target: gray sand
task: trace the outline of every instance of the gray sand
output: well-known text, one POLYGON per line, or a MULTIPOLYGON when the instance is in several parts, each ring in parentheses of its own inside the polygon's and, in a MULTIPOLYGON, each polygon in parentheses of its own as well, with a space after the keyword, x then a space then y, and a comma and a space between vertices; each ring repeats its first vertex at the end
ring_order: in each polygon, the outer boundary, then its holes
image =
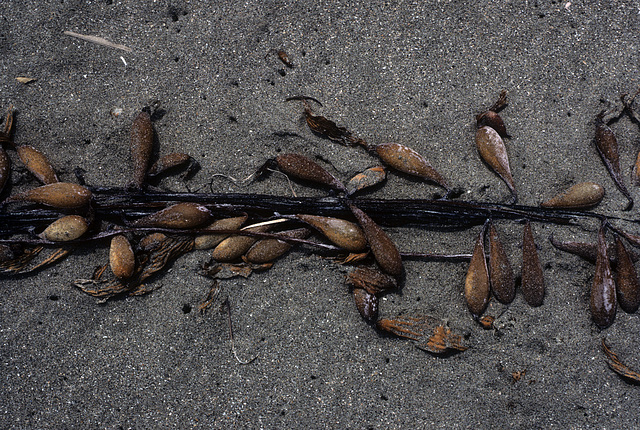
MULTIPOLYGON (((213 173, 242 178, 278 152, 296 152, 317 158, 343 179, 371 165, 373 159, 357 148, 344 147, 312 134, 302 120, 300 102, 284 103, 285 97, 308 94, 324 102, 314 109, 372 143, 399 142, 423 153, 452 184, 466 191, 459 199, 507 203, 508 189, 478 158, 473 142, 475 114, 492 104, 502 89, 508 90, 510 103, 502 114, 512 138, 507 143, 521 204, 534 205, 579 181, 601 182, 608 193, 597 212, 634 218, 638 211, 622 212, 626 202, 606 172, 593 145, 593 119, 598 112, 639 87, 640 41, 637 1, 556 2, 530 1, 468 3, 445 1, 378 5, 374 2, 268 2, 262 7, 245 2, 8 1, 0 10, 0 111, 13 104, 17 110, 15 142, 37 146, 51 159, 63 180, 74 181, 73 167, 84 167, 89 185, 125 186, 131 177, 128 148, 129 125, 142 107, 158 99, 166 114, 154 123, 163 154, 179 151, 193 155, 203 168, 187 185, 191 190, 211 186, 217 192, 252 192, 291 195, 286 181, 278 174, 244 189, 213 173), (129 53, 64 36, 64 30, 103 37, 133 49, 129 53), (288 70, 274 54, 286 49, 296 67, 288 70), (19 75, 38 79, 27 85, 15 81, 19 75)), ((588 299, 594 266, 552 248, 547 239, 552 232, 564 240, 595 240, 596 224, 573 227, 533 224, 549 290, 542 308, 527 307, 520 293, 509 307, 493 301, 486 313, 497 316, 498 331, 485 331, 474 323, 461 296, 466 264, 408 261, 402 294, 389 294, 381 304, 381 316, 426 313, 442 318, 468 336, 469 350, 444 359, 416 349, 409 341, 381 335, 361 320, 343 278, 349 271, 304 249, 292 252, 268 271, 221 284, 232 305, 237 354, 243 360, 259 355, 250 365, 239 365, 230 348, 226 317, 216 306, 203 316, 195 310, 212 283, 196 272, 208 253, 191 253, 154 281, 161 288, 149 295, 99 303, 72 286, 72 280, 89 277, 94 267, 106 261, 107 248, 82 252, 37 275, 1 281, 0 348, 1 353, 0 428, 630 428, 638 426, 639 391, 608 369, 599 345, 604 336, 627 364, 640 369, 638 316, 619 312, 613 327, 601 332, 590 321, 588 299), (527 371, 517 383, 511 373, 527 371)), ((387 228, 402 251, 471 252, 478 227, 458 232, 436 232, 422 228, 387 228)), ((432 197, 439 189, 391 173, 387 185, 370 197, 432 197)), ((613 126, 621 147, 621 162, 626 180, 638 150, 639 126, 625 117, 613 126)), ((497 224, 513 264, 520 267, 521 225, 507 221, 497 224)), ((10 151, 14 161, 13 192, 37 185, 10 151)), ((178 177, 168 177, 159 185, 179 192, 188 189, 178 177)), ((322 191, 293 184, 299 195, 323 195, 322 191)))

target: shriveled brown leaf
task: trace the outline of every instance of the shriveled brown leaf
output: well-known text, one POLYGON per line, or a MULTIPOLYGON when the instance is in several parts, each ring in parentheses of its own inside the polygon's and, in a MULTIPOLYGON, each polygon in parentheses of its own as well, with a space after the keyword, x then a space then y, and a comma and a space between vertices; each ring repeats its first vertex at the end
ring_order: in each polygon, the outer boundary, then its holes
POLYGON ((607 253, 607 245, 605 239, 605 224, 603 223, 600 228, 598 234, 598 254, 596 262, 595 272, 590 295, 590 309, 593 321, 599 327, 603 329, 609 327, 615 319, 617 307, 616 298, 616 288, 607 253))
POLYGON ((619 162, 619 153, 617 140, 612 130, 604 121, 604 111, 596 116, 595 144, 600 156, 615 184, 628 201, 628 206, 623 210, 630 210, 633 206, 634 202, 632 197, 625 185, 622 177, 619 162))
POLYGON ((618 356, 608 346, 603 337, 602 342, 602 347, 605 354, 607 363, 610 368, 615 372, 630 382, 636 384, 640 384, 640 373, 637 372, 631 369, 626 365, 622 363, 618 356))
POLYGON ((347 194, 351 195, 362 190, 372 187, 381 183, 386 180, 386 169, 382 166, 375 166, 370 168, 369 168, 350 179, 346 186, 347 190, 347 194))
POLYGON ((382 319, 377 322, 376 327, 381 330, 391 333, 397 336, 406 338, 416 342, 416 347, 423 350, 436 354, 443 354, 448 352, 463 351, 469 348, 462 344, 462 336, 454 333, 438 319, 427 315, 413 317, 401 316, 391 319, 382 319))

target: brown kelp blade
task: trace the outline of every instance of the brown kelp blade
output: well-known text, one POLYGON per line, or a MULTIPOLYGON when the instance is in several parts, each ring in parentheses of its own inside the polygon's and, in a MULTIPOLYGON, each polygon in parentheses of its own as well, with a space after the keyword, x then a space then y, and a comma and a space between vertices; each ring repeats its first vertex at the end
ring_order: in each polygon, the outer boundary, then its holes
POLYGON ((376 261, 382 270, 392 276, 400 276, 404 270, 400 254, 395 244, 385 232, 367 215, 363 211, 353 204, 349 204, 349 207, 361 226, 376 261))
POLYGON ((293 177, 304 180, 327 186, 336 190, 346 192, 346 189, 342 183, 325 169, 317 163, 306 157, 299 154, 291 153, 279 155, 275 160, 279 169, 284 173, 293 177))
POLYGON ((3 131, 0 131, 0 148, 3 143, 8 143, 11 147, 15 147, 12 139, 13 125, 13 105, 8 108, 7 114, 5 119, 3 131))
POLYGON ((625 185, 621 174, 619 162, 619 154, 617 140, 612 130, 605 124, 603 120, 605 113, 604 111, 596 116, 595 144, 600 156, 615 184, 628 201, 628 206, 623 210, 628 211, 633 207, 634 201, 625 185))
POLYGON ((442 322, 438 319, 427 315, 413 317, 407 316, 399 316, 393 319, 380 319, 377 323, 376 327, 380 330, 388 332, 400 337, 406 338, 416 342, 416 347, 434 354, 443 354, 451 352, 465 351, 468 347, 462 344, 462 336, 455 333, 442 322))
MULTIPOLYGON (((550 241, 554 247, 562 251, 576 255, 579 257, 592 264, 596 263, 598 251, 598 247, 597 243, 593 243, 569 241, 562 242, 558 240, 552 235, 550 241)), ((609 245, 607 248, 607 253, 612 267, 616 266, 617 262, 617 253, 615 245, 609 245)), ((640 258, 640 254, 633 250, 626 250, 632 262, 637 262, 640 258)))
POLYGON ((491 287, 493 294, 499 302, 506 304, 511 303, 515 297, 515 279, 512 268, 494 225, 490 222, 489 229, 489 268, 491 287))
POLYGON ((450 187, 442 175, 434 169, 428 161, 421 155, 413 149, 401 144, 393 143, 380 144, 375 146, 375 151, 382 161, 390 167, 406 174, 428 180, 442 187, 449 192, 450 187))
POLYGON ((468 308, 475 319, 479 318, 486 308, 488 304, 490 296, 490 282, 484 247, 484 238, 486 230, 486 225, 482 229, 476 241, 471 259, 465 280, 464 291, 465 298, 468 308))
POLYGON ((370 293, 375 295, 397 288, 397 282, 395 278, 383 273, 375 268, 363 266, 359 266, 347 276, 347 282, 355 287, 364 289, 370 293))
POLYGON ((616 268, 616 287, 618 302, 621 308, 628 313, 634 313, 640 305, 640 284, 637 273, 630 255, 619 236, 616 236, 615 240, 616 244, 617 263, 616 268))
POLYGON ((352 222, 338 218, 320 216, 303 214, 296 214, 297 218, 318 230, 328 239, 334 244, 351 252, 360 252, 366 249, 367 240, 363 231, 358 225, 352 222))
POLYGON ((508 187, 512 195, 512 203, 517 202, 517 193, 515 187, 515 183, 511 173, 508 156, 504 142, 496 130, 487 126, 483 126, 477 130, 475 140, 477 149, 479 154, 485 163, 490 167, 501 177, 508 187))
POLYGON ((130 148, 133 165, 133 183, 136 188, 141 188, 145 181, 149 165, 153 144, 153 127, 151 122, 151 118, 148 112, 142 110, 133 121, 130 134, 130 148))
POLYGON ((44 154, 32 146, 26 145, 21 145, 16 148, 19 157, 25 166, 38 180, 44 184, 49 184, 59 182, 55 170, 44 154))
POLYGON ((602 344, 603 352, 605 353, 608 366, 615 372, 624 378, 635 384, 640 384, 640 373, 637 372, 631 369, 626 365, 622 363, 618 356, 612 351, 606 343, 604 339, 602 339, 602 344))
POLYGON ((532 230, 528 220, 524 225, 523 234, 522 270, 521 279, 522 292, 526 302, 531 306, 536 307, 542 305, 545 293, 545 284, 543 270, 533 236, 532 230))
POLYGON ((541 207, 550 208, 573 209, 584 209, 591 208, 599 204, 605 195, 605 191, 603 187, 593 182, 583 182, 574 185, 567 190, 540 204, 541 207))
POLYGON ((71 253, 70 249, 59 248, 47 253, 43 258, 38 261, 34 261, 45 248, 41 246, 39 246, 25 251, 15 258, 10 260, 4 261, 0 263, 0 273, 9 274, 28 274, 52 265, 69 255, 71 253))
POLYGON ((592 318, 596 325, 603 329, 608 327, 613 323, 616 313, 616 295, 615 284, 611 269, 607 252, 607 246, 605 238, 605 222, 600 227, 598 234, 598 254, 596 262, 595 272, 590 295, 590 307, 592 318))

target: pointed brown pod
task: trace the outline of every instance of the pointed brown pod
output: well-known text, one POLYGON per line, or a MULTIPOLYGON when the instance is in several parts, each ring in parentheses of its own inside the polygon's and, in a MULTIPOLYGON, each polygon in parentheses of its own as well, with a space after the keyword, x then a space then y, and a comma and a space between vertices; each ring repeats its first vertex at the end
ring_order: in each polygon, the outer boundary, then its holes
POLYGON ((512 302, 515 296, 515 279, 512 268, 498 235, 497 231, 492 223, 489 226, 489 266, 491 289, 496 299, 502 303, 507 304, 512 302))
POLYGON ((353 288, 353 294, 356 305, 359 312, 364 319, 369 322, 375 322, 378 318, 378 298, 374 295, 363 289, 359 288, 353 288))
POLYGON ((523 260, 522 265, 521 283, 522 291, 525 300, 530 306, 535 307, 542 305, 545 293, 545 286, 543 270, 540 262, 531 227, 529 221, 526 221, 523 231, 523 251, 522 256, 523 260))
MULTIPOLYGON (((212 258, 217 261, 222 262, 232 261, 238 259, 249 250, 254 243, 258 241, 256 237, 237 235, 225 239, 215 247, 212 253, 212 258)), ((272 227, 269 225, 262 225, 254 227, 249 226, 242 230, 261 233, 267 232, 272 227)))
POLYGON ((465 280, 464 292, 467 305, 473 317, 477 319, 484 311, 488 305, 490 293, 490 284, 488 268, 486 262, 484 243, 485 227, 483 227, 477 239, 465 280))
POLYGON ((60 242, 74 240, 79 238, 87 231, 89 226, 87 222, 83 217, 76 215, 67 215, 55 221, 46 228, 39 236, 45 239, 51 241, 60 242))
POLYGON ((501 177, 508 187, 513 197, 513 202, 517 201, 517 194, 514 181, 510 169, 509 160, 504 142, 498 133, 492 127, 484 126, 477 130, 475 139, 478 152, 482 159, 486 163, 501 177))
POLYGON ((151 227, 166 228, 185 229, 194 228, 202 225, 209 221, 211 215, 209 210, 200 204, 188 202, 184 202, 173 205, 162 210, 132 222, 131 225, 135 227, 151 227))
POLYGON ((367 215, 360 209, 354 205, 349 203, 349 207, 362 228, 362 229, 376 261, 383 271, 393 276, 400 276, 403 272, 403 263, 399 252, 395 244, 385 232, 367 215))
POLYGON ((616 272, 616 287, 618 302, 623 310, 628 313, 634 313, 640 305, 640 284, 637 273, 630 255, 620 238, 617 235, 615 239, 616 245, 616 255, 617 259, 616 272))
POLYGON ((366 248, 367 242, 365 235, 361 228, 356 224, 342 219, 329 217, 301 214, 297 214, 296 217, 320 231, 325 236, 334 244, 351 252, 360 252, 366 248))
POLYGON ((593 182, 582 182, 574 185, 567 190, 540 204, 541 207, 550 208, 575 209, 585 209, 593 207, 599 204, 602 200, 605 194, 605 191, 603 187, 593 182))
POLYGON ((605 112, 604 111, 596 116, 595 144, 598 151, 604 164, 617 187, 628 200, 628 206, 623 210, 630 210, 633 206, 634 202, 622 179, 619 162, 619 156, 617 140, 612 130, 605 124, 603 120, 605 112))
POLYGON ((147 112, 143 111, 135 118, 131 128, 130 141, 130 147, 133 164, 133 183, 137 188, 141 188, 145 180, 153 147, 153 129, 150 116, 147 112))
POLYGON ((90 191, 86 188, 76 184, 59 182, 38 187, 10 197, 4 202, 30 202, 62 209, 76 209, 85 207, 90 203, 92 195, 90 191))
POLYGON ((19 157, 25 166, 38 180, 44 184, 50 184, 59 182, 55 172, 52 166, 44 154, 32 147, 27 145, 21 145, 16 148, 19 157))
POLYGON ((110 266, 113 273, 117 278, 124 280, 129 278, 133 275, 135 268, 135 256, 129 240, 123 235, 117 235, 112 238, 110 246, 109 257, 110 266))
MULTIPOLYGON (((260 264, 271 262, 282 256, 292 248, 293 243, 286 242, 278 239, 270 238, 262 239, 255 243, 249 250, 244 257, 244 260, 251 263, 260 264)), ((277 233, 280 236, 287 238, 304 239, 311 233, 307 228, 299 228, 299 229, 284 231, 277 233)))
POLYGON ((0 192, 1 194, 10 176, 11 172, 11 163, 9 158, 5 150, 4 150, 0 144, 0 192))
POLYGON ((421 178, 426 179, 439 185, 449 191, 450 188, 447 182, 431 165, 425 158, 414 150, 406 146, 395 143, 387 143, 375 146, 375 150, 377 154, 383 162, 392 168, 404 173, 421 178))
POLYGON ((304 156, 298 154, 290 153, 278 156, 275 160, 280 170, 284 173, 292 176, 296 178, 324 185, 337 190, 346 192, 345 186, 325 169, 315 162, 304 156))
MULTIPOLYGON (((217 230, 238 230, 246 221, 249 216, 245 215, 244 216, 228 218, 217 220, 207 227, 206 230, 216 231, 217 230)), ((194 239, 194 248, 200 250, 213 248, 230 235, 227 234, 208 234, 204 235, 198 236, 194 239)))
POLYGON ((609 327, 614 321, 616 313, 616 295, 615 284, 611 269, 607 252, 607 246, 605 238, 605 228, 604 224, 599 228, 598 239, 598 253, 594 277, 590 297, 590 308, 593 321, 602 329, 609 327))

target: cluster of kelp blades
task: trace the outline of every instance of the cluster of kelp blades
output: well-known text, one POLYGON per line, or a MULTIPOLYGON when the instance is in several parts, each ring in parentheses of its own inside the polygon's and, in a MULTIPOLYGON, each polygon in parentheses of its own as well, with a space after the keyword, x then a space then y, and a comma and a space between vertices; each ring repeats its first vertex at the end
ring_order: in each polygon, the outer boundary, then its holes
MULTIPOLYGON (((267 162, 252 175, 253 179, 276 169, 291 178, 331 190, 331 196, 320 198, 248 194, 178 193, 157 191, 150 183, 153 179, 187 167, 189 176, 198 166, 187 154, 175 153, 162 157, 150 167, 154 135, 149 108, 136 117, 131 128, 132 182, 128 188, 88 187, 79 175, 79 184, 59 181, 53 167, 39 150, 27 145, 15 146, 12 135, 13 118, 9 110, 0 139, 2 145, 15 150, 22 163, 44 185, 6 198, 0 216, 0 273, 15 275, 31 273, 57 262, 77 247, 110 242, 109 262, 97 269, 89 279, 76 280, 74 284, 84 292, 104 300, 119 295, 142 295, 154 290, 150 278, 180 256, 197 249, 213 249, 211 261, 203 266, 203 273, 214 278, 214 284, 199 308, 204 311, 214 303, 219 291, 218 280, 266 269, 296 244, 336 257, 337 261, 357 266, 347 278, 361 316, 379 330, 412 340, 417 347, 438 355, 467 349, 461 336, 435 318, 423 315, 378 319, 379 298, 404 284, 403 258, 470 261, 465 283, 465 298, 473 318, 486 328, 492 328, 493 316, 482 316, 492 295, 506 305, 515 298, 515 276, 491 220, 504 219, 524 222, 521 287, 524 298, 532 307, 541 305, 545 294, 543 274, 529 222, 575 225, 590 219, 600 222, 597 244, 552 242, 556 247, 580 255, 597 264, 591 292, 591 310, 594 323, 605 329, 615 318, 616 297, 625 311, 634 313, 640 303, 640 288, 633 263, 638 255, 627 251, 620 237, 639 247, 640 238, 611 226, 612 218, 583 210, 596 206, 605 195, 602 187, 593 183, 580 183, 537 207, 516 205, 517 195, 504 141, 509 136, 498 112, 507 105, 505 91, 491 108, 477 115, 476 147, 481 158, 505 182, 513 197, 510 205, 449 200, 457 193, 424 157, 405 145, 390 143, 372 145, 326 118, 312 113, 308 97, 293 97, 286 100, 302 100, 307 125, 314 133, 341 144, 359 146, 380 161, 345 184, 316 162, 300 154, 282 154, 267 162), (484 224, 471 254, 448 255, 403 253, 380 226, 418 226, 441 229, 460 229, 484 224), (362 198, 357 195, 386 181, 387 168, 443 187, 446 194, 439 200, 362 198), (609 251, 605 237, 607 229, 615 233, 615 249, 609 251)), ((602 112, 596 119, 595 145, 618 187, 629 201, 627 211, 634 204, 621 178, 616 141, 602 112)), ((11 161, 3 147, 0 151, 0 187, 4 188, 11 173, 11 161)), ((634 373, 619 362, 616 355, 605 347, 610 366, 629 380, 634 373)), ((615 119, 625 112, 638 119, 632 107, 635 98, 622 98, 625 107, 615 119)), ((618 218, 631 224, 635 220, 618 218)))

